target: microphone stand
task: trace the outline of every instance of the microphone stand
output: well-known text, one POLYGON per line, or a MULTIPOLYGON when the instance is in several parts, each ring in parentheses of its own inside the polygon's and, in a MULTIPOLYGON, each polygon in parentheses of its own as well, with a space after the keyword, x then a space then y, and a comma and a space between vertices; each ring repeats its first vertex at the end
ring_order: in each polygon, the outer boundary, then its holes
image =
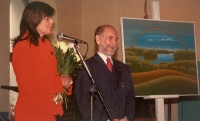
POLYGON ((74 42, 74 46, 76 50, 76 51, 78 54, 81 60, 83 65, 85 68, 85 69, 91 80, 93 85, 91 85, 93 86, 89 89, 92 94, 91 95, 91 121, 93 121, 93 98, 94 94, 92 93, 97 92, 103 104, 103 105, 105 108, 111 120, 112 121, 114 121, 112 115, 111 117, 110 111, 109 111, 107 106, 98 87, 96 84, 96 83, 93 78, 84 60, 83 59, 83 58, 80 53, 78 46, 77 47, 78 42, 76 39, 74 42))

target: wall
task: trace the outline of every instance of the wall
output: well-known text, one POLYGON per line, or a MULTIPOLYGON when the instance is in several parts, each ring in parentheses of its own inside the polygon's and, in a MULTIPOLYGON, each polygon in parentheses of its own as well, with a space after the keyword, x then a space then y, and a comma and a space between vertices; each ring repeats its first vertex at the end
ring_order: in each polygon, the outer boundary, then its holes
POLYGON ((55 0, 55 1, 57 8, 57 18, 58 30, 59 34, 61 32, 69 36, 70 36, 82 39, 82 1, 80 0, 55 0))
MULTIPOLYGON (((144 10, 144 0, 130 0, 122 1, 110 0, 105 2, 104 0, 97 1, 91 0, 80 0, 76 1, 64 0, 58 0, 56 1, 58 13, 58 31, 61 31, 67 34, 67 35, 82 39, 88 42, 91 51, 88 53, 88 57, 92 56, 95 50, 94 43, 94 32, 97 26, 104 24, 110 24, 116 27, 118 34, 119 38, 119 43, 121 43, 121 38, 120 19, 121 17, 140 18, 142 19, 145 15, 144 10)), ((198 13, 198 7, 200 4, 200 0, 191 0, 193 1, 187 0, 182 1, 180 0, 158 0, 160 5, 160 18, 161 20, 184 21, 195 22, 195 29, 196 33, 200 33, 200 27, 199 29, 200 22, 197 20, 200 20, 200 13, 198 13)), ((154 0, 147 0, 147 12, 149 16, 149 19, 151 19, 151 2, 154 0)), ((116 58, 122 61, 122 55, 121 44, 119 46, 116 58)), ((200 36, 196 35, 196 40, 200 39, 200 36)), ((198 60, 200 60, 200 56, 198 56, 198 60)), ((200 51, 199 48, 197 48, 197 51, 200 51)), ((197 41, 197 45, 200 43, 197 41)))
MULTIPOLYGON (((0 0, 0 17, 1 15, 0 24, 0 38, 1 36, 0 43, 0 50, 1 48, 0 55, 0 86, 5 85, 9 85, 9 72, 10 54, 9 47, 10 43, 9 38, 9 11, 10 1, 8 0, 0 0)), ((0 89, 0 112, 8 112, 9 110, 9 91, 6 90, 0 89)))
MULTIPOLYGON (((112 0, 106 1, 106 4, 104 0, 98 1, 88 0, 86 1, 82 0, 84 1, 82 4, 82 19, 83 17, 82 24, 82 29, 83 27, 82 35, 82 39, 90 42, 89 43, 90 50, 94 50, 88 53, 88 56, 94 55, 93 54, 95 50, 94 45, 94 32, 97 26, 104 24, 110 24, 114 26, 117 30, 118 32, 119 40, 118 42, 119 44, 117 52, 116 58, 122 61, 121 39, 120 19, 122 17, 141 18, 143 18, 145 14, 144 13, 144 1, 142 0, 127 0, 126 2, 121 0, 115 1, 117 0, 112 0)), ((151 14, 150 9, 150 1, 148 1, 148 13, 151 14)))

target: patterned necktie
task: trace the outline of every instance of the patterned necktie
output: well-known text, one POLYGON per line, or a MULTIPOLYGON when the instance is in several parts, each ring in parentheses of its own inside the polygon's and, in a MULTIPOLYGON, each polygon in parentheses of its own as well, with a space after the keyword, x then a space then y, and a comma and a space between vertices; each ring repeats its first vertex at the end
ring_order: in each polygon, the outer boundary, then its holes
POLYGON ((107 60, 107 65, 108 69, 112 72, 112 65, 109 57, 108 59, 107 57, 106 62, 107 60))

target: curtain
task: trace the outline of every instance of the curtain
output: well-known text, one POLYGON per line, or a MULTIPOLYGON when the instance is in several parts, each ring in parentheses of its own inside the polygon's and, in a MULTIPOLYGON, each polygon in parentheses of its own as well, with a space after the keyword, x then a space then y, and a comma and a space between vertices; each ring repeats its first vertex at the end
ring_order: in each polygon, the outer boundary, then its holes
MULTIPOLYGON (((182 96, 179 98, 178 111, 178 121, 200 121, 200 96, 182 96)), ((198 75, 200 78, 200 61, 198 61, 198 75)), ((199 82, 199 79, 198 80, 199 82)))

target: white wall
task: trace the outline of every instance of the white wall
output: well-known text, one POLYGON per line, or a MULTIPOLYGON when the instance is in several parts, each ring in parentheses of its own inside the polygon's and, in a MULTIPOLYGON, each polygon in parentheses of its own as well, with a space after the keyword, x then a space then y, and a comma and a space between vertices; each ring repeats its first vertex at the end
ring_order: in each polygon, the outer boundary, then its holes
MULTIPOLYGON (((25 6, 22 1, 23 0, 17 0, 19 1, 13 0, 11 0, 10 5, 10 38, 11 40, 18 35, 19 35, 19 28, 22 14, 25 7, 25 6)), ((13 110, 17 100, 18 94, 17 92, 11 91, 10 92, 9 105, 9 109, 11 109, 11 113, 14 114, 13 110)), ((13 68, 11 62, 10 63, 10 86, 17 86, 17 84, 14 72, 13 73, 13 68)), ((10 41, 10 50, 11 54, 12 52, 13 46, 12 48, 13 43, 14 42, 10 41)))

